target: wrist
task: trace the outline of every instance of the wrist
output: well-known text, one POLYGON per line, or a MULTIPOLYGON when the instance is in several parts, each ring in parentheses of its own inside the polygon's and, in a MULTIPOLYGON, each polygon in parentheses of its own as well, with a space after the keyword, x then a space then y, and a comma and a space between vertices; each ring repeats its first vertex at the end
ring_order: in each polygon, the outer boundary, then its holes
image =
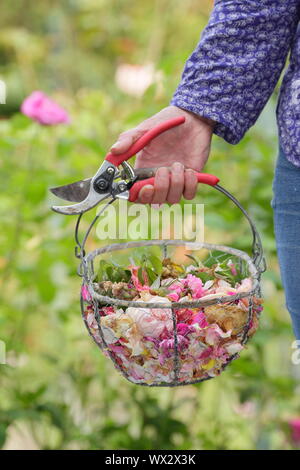
POLYGON ((176 106, 179 110, 183 111, 189 115, 193 118, 196 119, 202 123, 205 124, 211 128, 212 132, 217 122, 211 119, 204 116, 202 116, 191 111, 187 109, 176 106))
POLYGON ((216 124, 217 124, 215 120, 214 122, 212 119, 197 115, 193 113, 192 114, 201 121, 210 126, 212 129, 213 130, 216 124))

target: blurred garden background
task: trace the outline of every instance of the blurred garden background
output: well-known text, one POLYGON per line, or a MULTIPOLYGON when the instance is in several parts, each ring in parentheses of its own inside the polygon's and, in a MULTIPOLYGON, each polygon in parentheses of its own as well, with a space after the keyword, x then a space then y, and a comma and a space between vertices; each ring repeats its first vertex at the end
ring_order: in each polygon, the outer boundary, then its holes
MULTIPOLYGON (((1 219, 0 246, 1 289, 0 340, 6 343, 7 362, 0 366, 0 449, 293 449, 300 445, 300 438, 290 421, 300 417, 300 367, 291 362, 293 337, 289 316, 285 308, 275 249, 271 206, 273 170, 277 153, 275 114, 276 91, 257 124, 236 147, 214 138, 212 154, 205 170, 219 176, 223 186, 236 195, 253 216, 262 235, 269 268, 263 277, 264 311, 260 329, 241 358, 230 366, 222 376, 202 384, 174 389, 146 389, 126 382, 96 347, 88 336, 81 318, 79 302, 80 279, 76 275, 73 234, 75 219, 52 213, 49 207, 57 202, 47 188, 93 175, 109 147, 121 131, 132 127, 167 105, 179 81, 185 61, 195 46, 205 25, 213 2, 206 0, 75 0, 13 1, 3 0, 1 5, 0 32, 0 78, 7 84, 7 105, 0 105, 0 215, 1 219), (19 113, 21 102, 34 90, 43 90, 68 111, 72 121, 68 125, 42 126, 19 113)), ((201 187, 196 201, 205 203, 205 239, 249 250, 251 243, 249 228, 237 210, 212 191, 201 187)), ((99 243, 94 237, 89 243, 89 249, 96 247, 99 243)))

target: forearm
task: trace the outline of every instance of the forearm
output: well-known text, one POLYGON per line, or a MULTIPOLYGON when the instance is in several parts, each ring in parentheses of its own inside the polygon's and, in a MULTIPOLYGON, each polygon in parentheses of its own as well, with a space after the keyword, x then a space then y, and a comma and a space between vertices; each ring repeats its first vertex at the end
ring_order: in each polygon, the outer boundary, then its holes
POLYGON ((214 132, 231 143, 237 143, 248 129, 254 124, 273 91, 283 68, 298 24, 300 0, 217 0, 209 22, 195 50, 186 63, 181 81, 170 103, 215 122, 214 132))

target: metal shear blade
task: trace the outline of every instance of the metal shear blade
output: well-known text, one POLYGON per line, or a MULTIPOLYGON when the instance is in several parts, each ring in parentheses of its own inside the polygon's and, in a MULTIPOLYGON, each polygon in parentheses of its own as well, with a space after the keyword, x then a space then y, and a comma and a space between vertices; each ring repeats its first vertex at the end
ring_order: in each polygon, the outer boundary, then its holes
POLYGON ((109 193, 101 196, 93 190, 91 195, 91 190, 87 197, 82 201, 76 204, 69 205, 63 206, 52 206, 52 210, 58 213, 68 215, 73 215, 80 214, 86 212, 96 206, 101 201, 106 199, 112 195, 109 193))
POLYGON ((115 166, 107 161, 104 161, 90 182, 88 194, 85 199, 80 202, 79 203, 65 206, 53 206, 52 209, 56 212, 67 215, 71 215, 80 214, 85 212, 91 209, 97 205, 101 201, 113 196, 111 189, 114 176, 117 170, 115 166), (96 192, 95 188, 96 182, 99 177, 104 178, 100 180, 103 184, 103 191, 100 186, 96 192))
POLYGON ((80 202, 84 200, 88 196, 90 189, 91 182, 92 178, 86 178, 88 179, 81 180, 67 185, 50 188, 50 191, 56 196, 62 199, 73 202, 80 202))

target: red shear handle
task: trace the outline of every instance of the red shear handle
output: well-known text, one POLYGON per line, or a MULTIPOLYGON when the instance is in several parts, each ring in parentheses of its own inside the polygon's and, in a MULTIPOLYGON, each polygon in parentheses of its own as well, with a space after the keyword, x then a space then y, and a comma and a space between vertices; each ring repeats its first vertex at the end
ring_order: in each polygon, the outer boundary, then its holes
POLYGON ((128 160, 128 159, 140 151, 156 137, 162 133, 185 122, 185 116, 179 116, 171 119, 159 124, 150 130, 146 132, 143 136, 134 143, 127 152, 117 155, 112 154, 111 152, 106 155, 105 160, 111 163, 116 166, 120 165, 124 161, 128 160))
MULTIPOLYGON (((131 202, 135 202, 138 197, 139 192, 143 186, 148 185, 154 185, 154 177, 143 180, 142 180, 135 183, 132 187, 129 192, 129 201, 131 202)), ((219 178, 215 176, 210 174, 200 173, 196 173, 198 181, 198 183, 201 183, 209 185, 214 186, 219 182, 219 178)))

